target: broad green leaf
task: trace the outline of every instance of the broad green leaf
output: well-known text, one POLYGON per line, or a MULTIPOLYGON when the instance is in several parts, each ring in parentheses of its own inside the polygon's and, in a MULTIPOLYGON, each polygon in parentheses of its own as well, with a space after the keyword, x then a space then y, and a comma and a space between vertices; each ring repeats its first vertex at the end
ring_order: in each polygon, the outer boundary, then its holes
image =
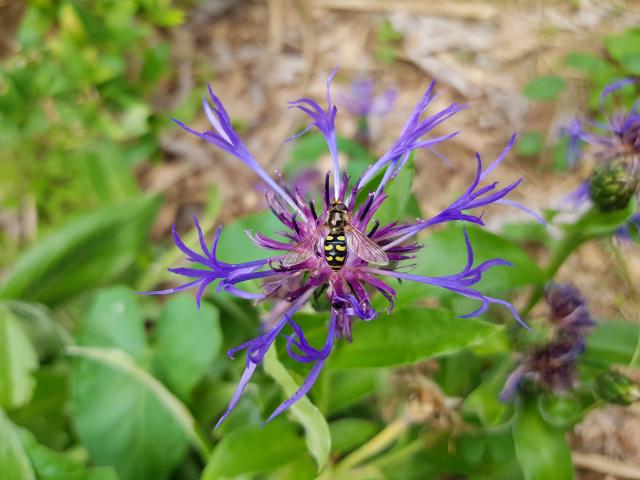
POLYGON ((640 327, 634 323, 618 320, 600 320, 595 327, 587 336, 586 341, 586 348, 579 360, 586 362, 604 366, 613 364, 617 365, 640 366, 640 327))
POLYGON ((274 236, 275 232, 282 229, 282 225, 269 210, 261 213, 248 215, 228 224, 223 227, 217 253, 220 260, 229 263, 239 263, 267 257, 273 254, 253 244, 255 243, 247 236, 247 230, 256 231, 264 234, 268 236, 274 236))
POLYGON ((30 339, 33 346, 37 353, 40 360, 49 358, 57 354, 64 346, 72 341, 72 336, 52 317, 52 312, 43 305, 25 302, 8 300, 10 301, 0 301, 0 305, 4 303, 17 319, 30 339))
POLYGON ((156 339, 153 352, 153 367, 158 377, 177 395, 181 398, 186 399, 190 398, 192 390, 206 372, 219 352, 222 344, 222 332, 220 327, 218 310, 204 301, 198 311, 194 299, 190 296, 178 296, 169 300, 165 306, 158 320, 156 334, 156 339))
POLYGON ((476 319, 465 319, 457 318, 449 311, 442 309, 432 309, 416 307, 396 309, 391 316, 382 315, 371 322, 356 322, 353 327, 353 343, 347 345, 343 344, 330 357, 328 364, 331 368, 352 367, 378 367, 410 364, 430 358, 455 352, 462 349, 481 345, 494 337, 505 335, 503 327, 476 319))
POLYGON ((31 374, 38 366, 38 360, 37 355, 28 337, 25 333, 18 320, 5 305, 0 305, 0 406, 9 409, 18 407, 28 402, 32 395, 34 387, 34 381, 31 374))
POLYGON ((513 437, 517 459, 526 480, 569 480, 574 478, 570 448, 565 438, 565 431, 552 428, 541 416, 535 403, 531 401, 524 405, 513 425, 513 437))
MULTIPOLYGON (((331 446, 331 438, 327 422, 318 408, 305 396, 300 400, 289 408, 294 419, 304 427, 307 446, 316 461, 319 471, 328 463, 331 446)), ((283 389, 287 398, 293 395, 300 387, 294 380, 278 359, 274 344, 266 354, 264 360, 264 369, 283 389)))
POLYGON ((201 480, 217 480, 238 478, 243 475, 269 471, 296 459, 303 455, 305 450, 302 439, 295 432, 293 426, 282 419, 278 419, 262 427, 251 425, 240 428, 224 436, 220 442, 215 448, 201 480))
POLYGON ((89 480, 89 473, 85 466, 70 457, 58 452, 52 450, 38 443, 33 435, 27 431, 22 431, 22 444, 29 458, 37 476, 38 480, 89 480))
POLYGON ((70 369, 66 362, 57 362, 41 366, 33 375, 36 382, 36 387, 29 403, 16 410, 12 410, 12 418, 15 423, 28 430, 35 435, 39 442, 57 450, 66 448, 70 442, 70 436, 68 430, 69 373, 70 369))
POLYGON ((76 335, 78 342, 81 346, 116 348, 122 349, 138 361, 144 358, 146 347, 146 337, 144 324, 145 320, 138 306, 136 296, 128 287, 118 286, 99 291, 91 304, 87 313, 81 321, 76 335))
POLYGON ((334 413, 350 406, 354 403, 364 398, 373 394, 376 390, 381 377, 381 369, 335 369, 325 373, 328 377, 328 385, 326 391, 323 391, 323 395, 327 396, 327 413, 334 413))
POLYGON ((640 33, 640 29, 636 28, 629 28, 620 35, 608 36, 603 39, 603 42, 608 52, 614 60, 616 60, 624 64, 626 58, 640 54, 640 33))
MULTIPOLYGON (((491 259, 500 258, 509 261, 513 266, 496 266, 484 272, 480 281, 472 287, 487 295, 501 297, 509 290, 529 285, 543 285, 546 280, 546 275, 521 247, 505 238, 479 228, 467 227, 474 254, 474 266, 491 259)), ((442 230, 427 233, 423 240, 424 246, 415 259, 416 266, 411 273, 428 276, 440 276, 456 274, 462 270, 467 262, 467 255, 462 228, 458 225, 451 225, 442 230)), ((391 285, 397 292, 396 306, 408 306, 429 298, 443 299, 450 298, 465 301, 457 306, 457 314, 472 312, 478 306, 478 302, 461 298, 457 295, 440 288, 415 282, 405 281, 401 283, 392 282, 391 285)), ((373 299, 376 307, 384 307, 386 302, 380 295, 373 299)))
POLYGON ((135 364, 132 358, 121 350, 104 348, 68 347, 68 353, 78 359, 74 362, 72 378, 72 408, 74 424, 83 444, 88 450, 93 463, 97 465, 114 465, 122 480, 137 480, 141 478, 166 479, 185 454, 189 442, 204 455, 207 449, 195 429, 195 421, 186 407, 159 382, 135 364))
POLYGON ((36 480, 36 478, 28 458, 22 446, 17 429, 6 416, 3 410, 0 409, 0 472, 2 480, 36 480))
POLYGON ((594 55, 577 52, 571 52, 564 60, 565 64, 576 69, 584 71, 588 73, 595 72, 607 66, 607 64, 604 59, 598 56, 594 55))
POLYGON ((0 291, 0 298, 24 299, 38 301, 49 305, 59 303, 77 294, 107 283, 120 275, 133 264, 146 236, 159 205, 158 198, 140 198, 123 205, 95 210, 77 217, 41 239, 19 257, 0 291))
POLYGON ((564 80, 557 76, 547 75, 545 76, 541 76, 529 82, 525 87, 523 91, 524 95, 533 100, 538 101, 550 101, 556 99, 560 92, 566 88, 566 84, 564 80))
POLYGON ((540 131, 534 130, 523 133, 520 137, 516 145, 517 152, 520 156, 531 157, 538 155, 542 150, 544 146, 544 139, 543 135, 540 131))
MULTIPOLYGON (((524 250, 516 244, 504 238, 477 227, 466 227, 474 253, 474 266, 484 261, 495 258, 499 258, 509 261, 513 266, 499 266, 491 269, 484 273, 482 280, 473 287, 483 291, 503 291, 528 285, 542 284, 545 280, 545 274, 524 250)), ((466 265, 467 257, 462 228, 457 225, 451 225, 447 228, 428 235, 424 239, 424 248, 419 252, 415 273, 432 276, 439 275, 450 275, 458 272, 466 265)))
POLYGON ((343 418, 338 420, 334 421, 329 424, 333 446, 332 451, 343 454, 361 445, 375 435, 379 428, 374 421, 358 418, 343 418))

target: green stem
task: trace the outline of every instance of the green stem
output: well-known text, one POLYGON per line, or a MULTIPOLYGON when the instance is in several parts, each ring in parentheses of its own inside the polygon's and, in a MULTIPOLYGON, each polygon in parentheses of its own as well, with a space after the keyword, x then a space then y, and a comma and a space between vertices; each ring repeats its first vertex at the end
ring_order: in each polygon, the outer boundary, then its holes
POLYGON ((381 452, 394 442, 407 430, 409 423, 406 419, 400 418, 390 424, 378 434, 362 446, 346 457, 336 466, 335 473, 344 472, 349 470, 373 456, 381 452))
MULTIPOLYGON (((545 277, 547 281, 552 279, 570 255, 589 238, 577 231, 566 235, 557 245, 551 254, 551 258, 549 264, 545 270, 545 277)), ((544 292, 544 284, 537 287, 532 293, 526 305, 520 314, 523 317, 529 313, 542 297, 544 292)))

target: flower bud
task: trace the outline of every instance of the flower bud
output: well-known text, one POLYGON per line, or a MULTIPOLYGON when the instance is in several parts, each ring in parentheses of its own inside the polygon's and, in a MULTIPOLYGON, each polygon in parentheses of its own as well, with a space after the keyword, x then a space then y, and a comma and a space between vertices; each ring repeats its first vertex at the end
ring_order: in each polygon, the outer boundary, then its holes
POLYGON ((640 387, 631 381, 629 378, 618 372, 612 370, 601 373, 596 379, 594 385, 594 392, 597 398, 612 404, 629 405, 640 400, 640 387))
POLYGON ((614 164, 600 169, 595 169, 589 181, 589 193, 592 201, 602 212, 611 212, 624 209, 635 194, 638 184, 638 180, 628 172, 624 165, 620 164, 614 164))

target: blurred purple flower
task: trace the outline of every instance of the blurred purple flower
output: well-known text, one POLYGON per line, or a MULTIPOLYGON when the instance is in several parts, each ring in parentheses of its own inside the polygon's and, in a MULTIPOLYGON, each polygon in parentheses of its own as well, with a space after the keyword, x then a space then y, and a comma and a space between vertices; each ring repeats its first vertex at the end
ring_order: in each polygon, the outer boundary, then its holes
MULTIPOLYGON (((604 123, 590 119, 580 120, 576 119, 563 130, 568 134, 570 139, 570 164, 576 161, 583 155, 579 145, 581 141, 598 147, 596 154, 597 158, 605 160, 615 160, 623 158, 630 164, 630 168, 637 169, 640 158, 640 101, 638 99, 628 111, 618 110, 611 114, 604 123)), ((604 101, 609 95, 626 85, 637 83, 634 79, 625 79, 606 86, 601 93, 601 108, 604 109, 604 101)))
POLYGON ((550 283, 545 290, 545 298, 550 310, 549 319, 555 330, 554 338, 549 342, 530 351, 521 360, 519 365, 508 377, 499 398, 506 402, 511 400, 526 379, 541 388, 557 394, 563 394, 574 388, 577 384, 576 369, 576 361, 578 356, 584 349, 585 343, 584 338, 586 334, 595 324, 588 309, 584 298, 577 288, 571 285, 550 283))
POLYGON ((482 225, 482 208, 494 203, 502 203, 531 211, 504 198, 519 184, 520 180, 500 189, 496 182, 481 186, 481 182, 498 166, 515 141, 514 136, 499 157, 484 170, 478 154, 476 178, 462 195, 434 217, 405 224, 394 222, 383 226, 374 217, 386 198, 383 187, 399 172, 411 151, 422 148, 430 149, 456 134, 425 138, 433 128, 464 108, 454 103, 443 110, 421 120, 421 116, 433 98, 433 81, 417 105, 396 142, 358 181, 351 182, 349 177, 338 170, 334 125, 337 109, 332 103, 327 82, 327 111, 312 99, 304 98, 291 103, 313 119, 308 128, 318 128, 326 140, 334 160, 333 185, 330 172, 326 175, 320 208, 297 188, 290 190, 269 177, 248 152, 232 127, 227 113, 217 97, 209 90, 214 109, 205 100, 205 111, 214 130, 199 132, 177 121, 184 129, 238 157, 263 179, 267 187, 265 198, 270 210, 286 229, 277 240, 257 232, 249 233, 252 240, 261 248, 279 252, 259 260, 237 264, 224 263, 217 258, 216 249, 220 236, 219 228, 209 249, 196 219, 202 254, 188 248, 174 231, 176 245, 197 268, 176 268, 171 271, 189 280, 179 287, 148 293, 165 294, 197 287, 196 300, 199 304, 206 288, 217 281, 217 289, 243 298, 279 300, 265 332, 229 351, 229 357, 246 350, 246 367, 236 391, 218 425, 225 419, 236 405, 255 370, 274 341, 286 329, 292 331, 287 337, 287 353, 293 360, 311 365, 311 370, 298 391, 274 410, 269 421, 307 393, 314 383, 333 348, 336 338, 343 337, 351 341, 354 320, 372 321, 380 312, 373 308, 372 297, 377 291, 388 300, 390 311, 393 307, 396 291, 384 281, 388 279, 404 279, 440 287, 480 302, 480 308, 464 317, 479 315, 492 303, 506 306, 519 322, 523 323, 510 302, 484 295, 474 287, 489 268, 510 263, 500 259, 489 260, 475 266, 472 246, 465 232, 468 263, 460 273, 441 277, 419 276, 398 271, 404 262, 413 258, 421 246, 416 239, 417 234, 434 225, 455 221, 462 221, 482 225), (331 310, 326 340, 321 348, 312 347, 294 316, 314 295, 326 293, 331 310), (329 225, 336 220, 336 215, 346 221, 341 245, 330 245, 329 225), (261 293, 257 294, 238 288, 244 282, 256 279, 264 281, 261 293), (357 201, 359 194, 379 173, 383 174, 378 183, 367 189, 368 193, 362 202, 357 201), (345 253, 335 258, 324 252, 332 248, 345 253))
MULTIPOLYGON (((618 110, 608 116, 605 122, 599 122, 592 119, 574 120, 561 131, 569 137, 568 153, 568 162, 571 167, 584 157, 583 144, 591 144, 595 149, 594 155, 595 165, 591 177, 570 194, 566 201, 577 207, 590 200, 603 211, 613 211, 624 207, 636 192, 640 174, 640 101, 638 99, 628 111, 618 110)), ((600 96, 600 105, 603 113, 607 97, 626 85, 636 84, 636 80, 628 78, 612 83, 604 88, 600 96)))
POLYGON ((379 95, 375 95, 374 87, 374 83, 371 79, 365 78, 361 78, 351 82, 351 91, 349 95, 340 95, 340 102, 346 109, 350 113, 355 116, 361 117, 380 116, 385 114, 392 110, 397 96, 397 91, 393 88, 389 88, 379 95))

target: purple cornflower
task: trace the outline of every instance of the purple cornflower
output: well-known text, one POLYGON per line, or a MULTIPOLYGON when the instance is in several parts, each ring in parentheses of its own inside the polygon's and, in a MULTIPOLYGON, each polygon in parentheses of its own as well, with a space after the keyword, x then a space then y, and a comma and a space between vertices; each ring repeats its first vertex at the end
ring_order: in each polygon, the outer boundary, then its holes
POLYGON ((563 394, 576 387, 576 363, 577 357, 584 349, 585 344, 584 339, 585 335, 595 324, 587 307, 585 300, 577 288, 571 285, 550 283, 545 290, 545 298, 549 308, 549 320, 555 331, 554 337, 550 342, 535 348, 524 356, 519 365, 508 377, 500 395, 502 401, 510 401, 525 380, 530 380, 543 389, 558 394, 563 394))
MULTIPOLYGON (((595 155, 597 160, 625 160, 633 171, 637 170, 640 159, 640 101, 638 99, 628 111, 618 110, 611 114, 604 123, 589 119, 575 119, 563 130, 569 137, 570 163, 575 163, 582 156, 581 141, 593 145, 597 148, 595 155)), ((606 98, 619 89, 627 85, 636 83, 635 79, 625 79, 612 83, 604 88, 600 96, 601 109, 604 110, 606 98)))
MULTIPOLYGON (((583 156, 583 143, 590 144, 595 148, 593 156, 595 163, 594 169, 590 179, 582 184, 569 196, 568 201, 577 205, 590 198, 602 211, 612 211, 624 208, 636 192, 640 173, 640 111, 640 99, 628 111, 618 110, 611 114, 604 123, 588 119, 582 120, 576 119, 562 130, 569 137, 568 154, 568 163, 574 166, 583 156)), ((637 83, 634 79, 625 79, 613 83, 604 88, 600 96, 600 107, 604 111, 606 98, 624 86, 637 83)))
POLYGON ((217 230, 210 249, 195 218, 201 253, 186 246, 174 231, 175 244, 197 268, 171 268, 171 272, 187 277, 188 281, 179 287, 149 293, 166 294, 197 287, 196 301, 199 305, 206 288, 217 281, 216 291, 225 291, 238 297, 259 300, 277 300, 264 333, 230 350, 229 357, 246 350, 246 367, 238 386, 218 425, 225 419, 236 405, 255 370, 276 338, 287 329, 287 353, 293 360, 313 366, 300 389, 290 398, 277 407, 268 419, 272 419, 306 394, 314 383, 331 352, 337 338, 343 337, 351 342, 353 321, 358 320, 371 321, 381 313, 373 308, 371 298, 376 293, 383 294, 392 310, 396 293, 387 280, 402 279, 437 286, 480 302, 480 308, 464 317, 479 315, 493 303, 507 307, 519 322, 523 323, 512 305, 507 301, 487 296, 473 288, 486 270, 499 265, 510 265, 506 260, 494 259, 475 265, 471 243, 464 233, 469 262, 459 274, 437 277, 421 276, 399 271, 404 262, 413 258, 421 246, 415 236, 429 227, 453 221, 462 221, 482 225, 481 212, 489 204, 502 203, 530 210, 504 198, 520 183, 521 179, 499 190, 496 182, 481 186, 481 182, 497 167, 514 144, 515 135, 496 160, 484 170, 480 156, 476 154, 477 168, 476 177, 468 189, 445 209, 430 219, 419 219, 413 222, 381 225, 374 217, 386 198, 384 188, 398 173, 412 151, 421 148, 430 149, 458 133, 426 138, 432 129, 465 107, 455 103, 431 116, 421 117, 434 98, 432 82, 410 116, 398 139, 384 155, 355 182, 339 171, 334 120, 337 110, 331 101, 329 86, 334 70, 327 83, 327 110, 310 98, 302 98, 290 104, 312 118, 307 131, 315 126, 325 138, 333 159, 333 175, 327 173, 321 200, 304 197, 298 189, 290 189, 273 180, 250 154, 232 127, 229 117, 222 104, 209 87, 211 105, 205 99, 204 108, 214 130, 200 132, 176 121, 185 130, 219 147, 240 159, 262 178, 266 185, 265 198, 272 213, 286 229, 278 240, 257 232, 249 234, 259 247, 275 252, 261 259, 239 264, 229 264, 218 259, 217 250, 221 229, 217 230), (324 291, 331 306, 326 341, 321 348, 312 347, 294 316, 316 294, 324 291), (239 288, 243 282, 257 279, 264 281, 260 295, 239 288), (361 203, 356 200, 362 190, 369 193, 361 203))

